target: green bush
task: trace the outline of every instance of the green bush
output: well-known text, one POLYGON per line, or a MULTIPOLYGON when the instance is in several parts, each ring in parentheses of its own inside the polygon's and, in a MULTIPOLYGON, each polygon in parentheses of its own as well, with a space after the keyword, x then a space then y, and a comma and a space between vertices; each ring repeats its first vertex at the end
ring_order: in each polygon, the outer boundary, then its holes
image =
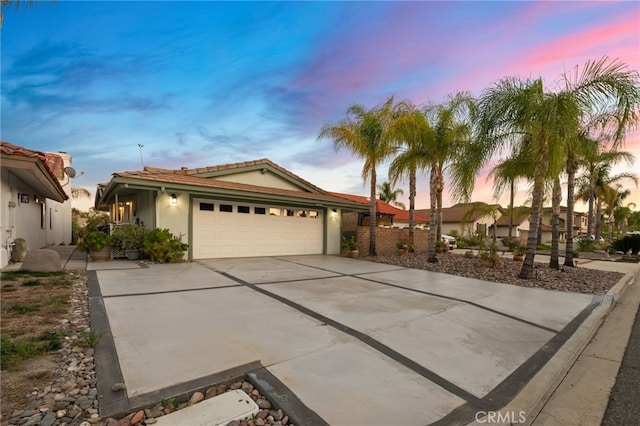
POLYGON ((508 249, 509 251, 513 251, 517 248, 521 246, 520 240, 516 238, 512 237, 505 237, 501 239, 501 241, 502 245, 508 249))
POLYGON ((633 235, 627 235, 624 237, 613 242, 612 246, 616 251, 620 251, 626 253, 631 251, 631 254, 636 255, 640 252, 640 235, 635 234, 633 235))
POLYGON ((90 251, 97 251, 101 250, 106 246, 110 245, 110 239, 109 235, 101 231, 92 231, 85 237, 83 241, 78 244, 77 248, 81 251, 87 252, 90 251))
POLYGON ((579 252, 590 252, 594 250, 596 245, 596 241, 589 238, 582 238, 577 241, 577 246, 576 251, 579 252))
POLYGON ((146 231, 144 227, 133 224, 122 224, 115 227, 114 228, 111 233, 111 245, 117 250, 139 250, 143 248, 146 231))
POLYGON ((181 260, 189 245, 181 242, 179 238, 175 236, 167 229, 155 228, 146 234, 144 238, 143 249, 143 253, 151 258, 153 261, 167 263, 173 263, 181 260))

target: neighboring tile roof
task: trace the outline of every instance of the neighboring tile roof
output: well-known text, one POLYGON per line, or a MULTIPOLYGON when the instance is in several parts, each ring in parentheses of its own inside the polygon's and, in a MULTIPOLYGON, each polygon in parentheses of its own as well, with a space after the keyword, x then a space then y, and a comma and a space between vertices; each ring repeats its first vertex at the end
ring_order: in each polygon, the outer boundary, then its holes
MULTIPOLYGON (((529 218, 531 213, 530 212, 530 208, 524 207, 515 207, 513 217, 513 225, 519 225, 529 218)), ((510 216, 508 211, 505 211, 504 215, 500 217, 497 221, 497 226, 508 226, 509 224, 510 216)))
MULTIPOLYGON (((409 221, 409 211, 400 209, 380 200, 376 200, 376 211, 379 213, 393 215, 395 220, 409 221)), ((362 196, 332 192, 333 195, 363 204, 369 206, 370 204, 369 198, 362 196)), ((415 213, 414 218, 415 222, 421 222, 427 224, 429 223, 429 218, 415 213)))
POLYGON ((41 162, 52 179, 58 190, 68 198, 58 179, 58 176, 62 176, 62 171, 64 166, 64 162, 61 156, 50 153, 45 153, 18 146, 4 141, 0 141, 0 153, 4 156, 12 156, 30 158, 36 159, 41 162))
MULTIPOLYGON (((473 202, 471 203, 460 203, 450 207, 442 209, 442 223, 461 223, 466 214, 474 207, 485 203, 477 202, 473 202)), ((466 218, 466 222, 474 222, 482 217, 486 215, 486 213, 479 211, 475 211, 466 218)), ((415 211, 424 216, 429 217, 430 213, 430 209, 421 209, 415 211)), ((502 207, 497 204, 490 204, 489 207, 496 207, 502 210, 502 207)))

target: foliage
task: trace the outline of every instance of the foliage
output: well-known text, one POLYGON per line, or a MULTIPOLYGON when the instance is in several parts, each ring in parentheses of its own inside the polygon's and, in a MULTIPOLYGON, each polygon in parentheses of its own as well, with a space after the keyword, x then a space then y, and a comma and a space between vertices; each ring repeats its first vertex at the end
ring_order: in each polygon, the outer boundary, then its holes
POLYGON ((10 310, 14 313, 18 315, 22 315, 40 310, 41 306, 38 304, 28 305, 20 303, 16 303, 18 304, 13 305, 10 310))
POLYGON ((406 210, 406 206, 401 202, 397 201, 398 196, 404 195, 404 191, 401 189, 397 189, 393 188, 391 183, 386 181, 381 184, 377 186, 379 193, 380 200, 396 206, 401 209, 406 210))
POLYGON ((409 249, 409 245, 408 242, 401 240, 400 240, 396 242, 396 247, 400 250, 407 250, 409 249))
POLYGON ((128 223, 115 226, 111 233, 111 245, 117 250, 139 250, 143 248, 146 231, 144 227, 137 225, 128 223))
POLYGON ((67 274, 63 271, 44 272, 40 271, 19 270, 13 271, 2 272, 1 279, 2 281, 11 280, 15 280, 19 278, 17 277, 23 276, 38 277, 61 276, 67 274))
POLYGON ((354 236, 351 237, 345 241, 345 243, 347 251, 354 251, 359 249, 358 244, 354 236))
POLYGON ((153 261, 167 263, 173 263, 181 260, 188 247, 188 244, 182 243, 180 239, 172 234, 168 229, 156 228, 145 234, 143 245, 143 250, 144 254, 150 257, 153 261))
POLYGON ((79 347, 86 348, 91 348, 95 347, 99 340, 104 336, 106 332, 102 332, 98 333, 92 330, 83 329, 78 332, 80 336, 78 340, 74 342, 74 345, 79 347))
POLYGON ((581 252, 590 252, 594 250, 596 245, 596 241, 590 238, 582 238, 577 241, 577 247, 576 251, 581 252))
POLYGON ((96 231, 101 231, 108 227, 110 219, 108 215, 104 213, 99 213, 94 211, 86 214, 86 222, 83 228, 78 229, 78 236, 82 238, 86 237, 89 233, 96 231))
POLYGON ((504 265, 504 261, 502 259, 498 254, 499 250, 497 244, 491 243, 489 246, 479 252, 479 257, 483 262, 489 266, 494 267, 500 267, 504 265))
POLYGON ((92 231, 85 237, 83 241, 78 243, 77 249, 84 252, 93 251, 101 251, 104 247, 109 245, 110 241, 109 235, 104 232, 100 231, 92 231))
POLYGON ((613 242, 612 246, 616 251, 620 251, 624 253, 632 252, 630 254, 637 255, 640 251, 640 234, 635 234, 633 235, 627 235, 624 237, 613 242))
POLYGON ((53 332, 46 332, 36 337, 21 337, 13 339, 6 335, 0 336, 0 364, 2 369, 15 368, 19 367, 21 361, 26 359, 31 358, 43 353, 59 350, 62 346, 61 337, 59 333, 53 332))
POLYGON ((469 247, 469 243, 465 240, 460 239, 456 239, 456 243, 459 249, 460 248, 465 248, 469 247))
POLYGON ((501 239, 502 246, 503 244, 509 251, 513 251, 516 247, 522 246, 522 245, 519 239, 514 237, 505 237, 501 239))

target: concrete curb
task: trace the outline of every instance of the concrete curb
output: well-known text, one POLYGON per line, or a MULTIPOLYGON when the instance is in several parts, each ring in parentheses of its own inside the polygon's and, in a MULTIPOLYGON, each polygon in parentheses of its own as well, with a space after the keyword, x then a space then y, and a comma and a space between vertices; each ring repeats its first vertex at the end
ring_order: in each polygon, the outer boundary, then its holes
POLYGON ((634 284, 636 273, 640 276, 640 272, 634 271, 626 274, 608 293, 604 295, 601 303, 576 331, 573 335, 565 344, 508 405, 500 409, 501 414, 507 413, 513 419, 518 419, 521 412, 526 419, 522 424, 531 425, 537 418, 546 404, 571 370, 579 357, 587 347, 606 318, 611 312, 619 299, 630 285, 634 284))

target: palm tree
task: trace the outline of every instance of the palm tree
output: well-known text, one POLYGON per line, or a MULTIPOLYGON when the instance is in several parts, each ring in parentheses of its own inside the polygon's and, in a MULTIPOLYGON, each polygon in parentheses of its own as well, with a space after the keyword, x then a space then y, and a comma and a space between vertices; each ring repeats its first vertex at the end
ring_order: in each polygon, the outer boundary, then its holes
POLYGON ((621 143, 626 129, 637 124, 638 120, 637 112, 640 105, 639 75, 620 61, 610 61, 605 57, 600 60, 588 62, 579 74, 576 67, 575 77, 563 74, 565 87, 557 92, 545 90, 542 78, 522 80, 514 78, 505 78, 483 92, 479 102, 479 113, 477 119, 478 138, 472 151, 475 155, 467 157, 467 166, 472 166, 461 179, 472 187, 473 176, 498 150, 524 142, 529 144, 533 160, 533 177, 531 228, 528 237, 525 261, 519 276, 526 279, 534 278, 534 263, 536 244, 536 236, 539 224, 545 180, 549 177, 558 176, 563 169, 567 159, 568 144, 576 138, 586 123, 600 124, 604 130, 610 130, 614 143, 621 143), (606 118, 615 116, 615 120, 606 118))
POLYGON ((416 189, 416 175, 418 170, 423 171, 430 167, 430 183, 429 187, 431 212, 430 217, 430 230, 428 239, 427 258, 428 262, 437 262, 436 251, 436 246, 437 237, 434 226, 436 222, 436 210, 437 198, 435 190, 436 170, 433 166, 433 148, 435 144, 435 134, 426 116, 412 105, 407 103, 407 108, 397 118, 391 127, 391 132, 395 141, 401 141, 397 148, 399 153, 390 165, 389 172, 391 178, 395 183, 405 172, 409 177, 409 237, 412 242, 416 189))
MULTIPOLYGON (((631 191, 629 189, 625 189, 619 184, 614 185, 616 186, 609 185, 603 188, 603 202, 607 205, 608 225, 608 241, 613 242, 613 229, 616 222, 615 215, 615 210, 622 207, 622 202, 630 195, 631 191)), ((635 182, 637 187, 638 182, 636 178, 635 182)))
POLYGON ((587 227, 589 235, 595 235, 599 238, 600 228, 601 202, 602 188, 608 185, 611 185, 625 179, 629 179, 635 181, 636 177, 634 174, 625 172, 611 176, 611 170, 613 166, 623 161, 632 164, 635 158, 630 152, 613 150, 605 151, 600 151, 598 142, 592 141, 588 151, 586 151, 583 157, 583 164, 584 170, 582 175, 578 179, 578 189, 576 197, 588 203, 588 223, 587 227))
POLYGON ((92 195, 90 191, 85 188, 81 187, 71 187, 70 192, 71 192, 71 196, 73 199, 86 198, 91 198, 92 195))
POLYGON ((321 128, 318 139, 332 138, 335 150, 346 149, 356 156, 363 159, 362 178, 370 181, 370 214, 369 221, 370 235, 368 252, 370 256, 376 256, 376 244, 375 231, 377 214, 376 209, 376 191, 377 167, 394 152, 395 148, 392 144, 388 130, 396 114, 394 110, 398 107, 393 104, 393 97, 390 97, 386 102, 369 110, 361 105, 352 105, 347 111, 347 117, 334 124, 326 124, 321 128))
POLYGON ((399 188, 392 188, 392 183, 386 181, 381 184, 377 186, 379 192, 379 196, 380 200, 396 206, 404 210, 407 208, 404 203, 397 201, 398 196, 404 195, 404 191, 399 188))

